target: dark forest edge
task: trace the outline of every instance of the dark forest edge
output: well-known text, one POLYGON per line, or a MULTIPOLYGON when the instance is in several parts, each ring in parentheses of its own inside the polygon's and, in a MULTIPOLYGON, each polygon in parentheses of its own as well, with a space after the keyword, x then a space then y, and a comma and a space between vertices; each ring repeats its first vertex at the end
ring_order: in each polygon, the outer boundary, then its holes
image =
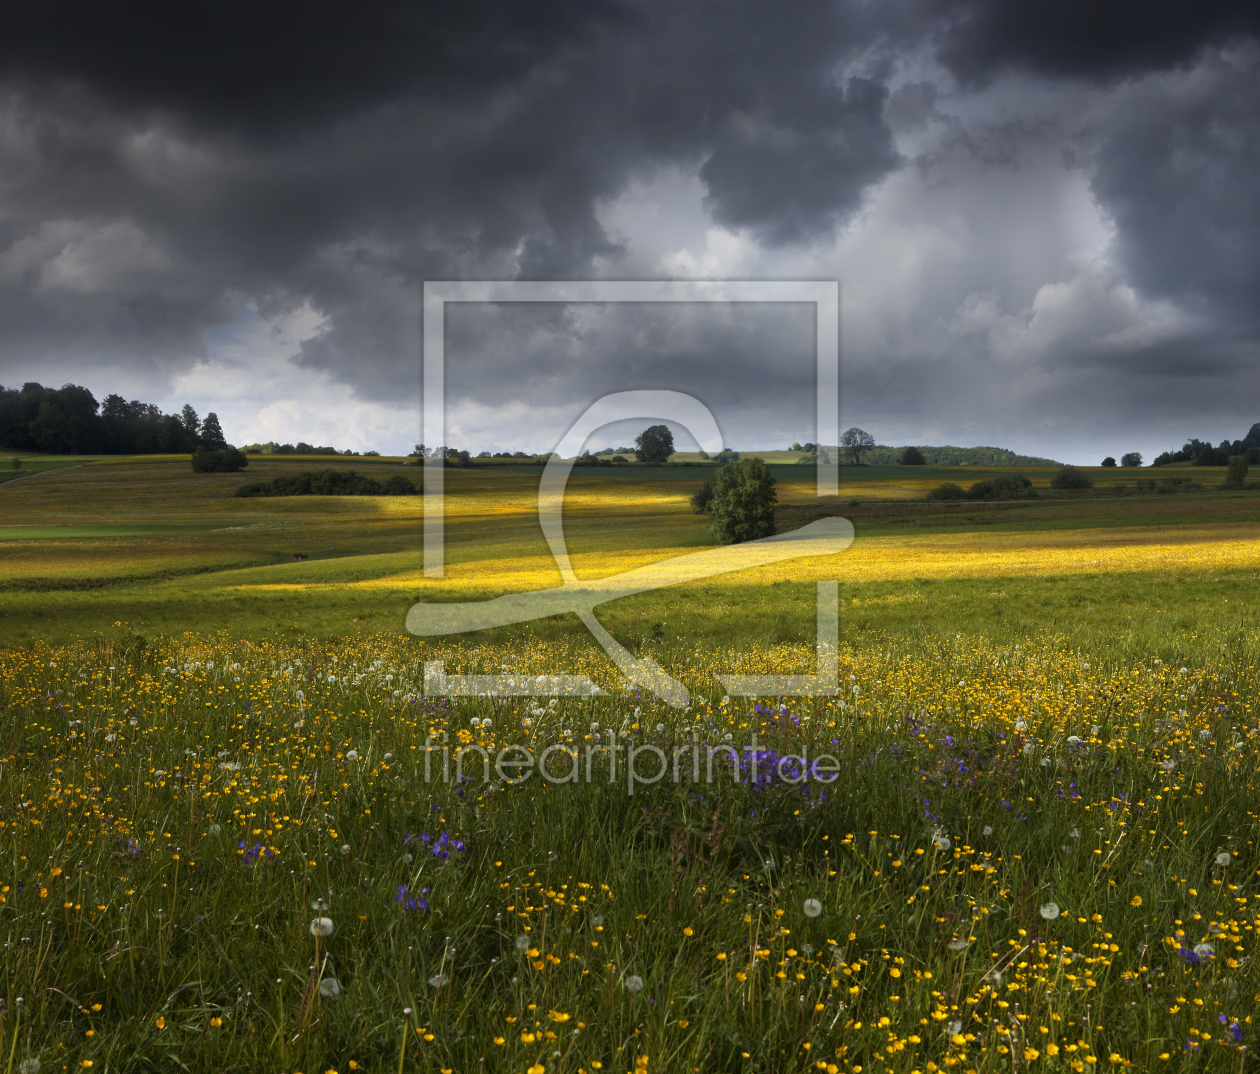
POLYGON ((269 482, 261 482, 240 486, 234 494, 238 497, 269 497, 310 495, 331 496, 417 495, 421 491, 404 475, 394 475, 383 481, 351 471, 325 470, 280 476, 269 482))

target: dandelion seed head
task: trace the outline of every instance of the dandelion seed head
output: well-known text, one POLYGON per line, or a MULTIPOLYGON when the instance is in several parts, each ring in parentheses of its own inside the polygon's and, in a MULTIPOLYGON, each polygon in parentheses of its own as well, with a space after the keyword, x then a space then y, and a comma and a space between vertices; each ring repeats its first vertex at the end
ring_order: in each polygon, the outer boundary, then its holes
POLYGON ((810 918, 816 918, 820 916, 823 910, 823 905, 817 898, 806 898, 803 904, 803 910, 806 916, 810 918))
POLYGON ((1060 907, 1055 902, 1047 902, 1039 907, 1039 913, 1042 918, 1049 921, 1057 919, 1061 913, 1060 907))

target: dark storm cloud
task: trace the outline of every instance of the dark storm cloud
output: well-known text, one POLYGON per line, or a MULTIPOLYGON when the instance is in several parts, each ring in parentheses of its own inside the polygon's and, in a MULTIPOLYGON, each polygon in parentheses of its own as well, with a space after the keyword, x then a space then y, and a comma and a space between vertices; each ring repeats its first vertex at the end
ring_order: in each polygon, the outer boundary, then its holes
POLYGON ((1091 79, 1110 79, 1185 64, 1205 45, 1217 45, 1239 36, 1254 36, 1260 32, 1260 8, 1250 0, 1208 0, 1193 3, 1177 0, 964 0, 933 5, 942 22, 937 55, 951 71, 966 81, 982 81, 1004 70, 1024 69, 1047 75, 1091 79))
POLYGON ((177 367, 201 356, 203 330, 232 317, 244 295, 271 309, 307 301, 327 316, 325 332, 302 347, 298 362, 346 378, 367 394, 387 399, 412 382, 417 344, 416 304, 420 280, 453 276, 571 277, 589 274, 593 260, 621 255, 596 218, 599 201, 616 196, 634 174, 672 161, 704 167, 710 206, 719 220, 755 229, 768 242, 810 239, 838 223, 898 161, 881 115, 886 89, 868 78, 837 82, 836 65, 869 42, 876 28, 830 3, 801 5, 789 20, 759 3, 667 6, 552 3, 409 6, 386 2, 354 6, 239 3, 182 8, 140 3, 109 10, 86 2, 5 6, 7 208, 0 235, 27 245, 30 256, 4 282, 5 352, 13 358, 85 362, 151 352, 177 367), (84 254, 113 220, 138 229, 135 272, 113 271, 84 254), (48 271, 57 258, 78 261, 74 283, 48 271))
POLYGON ((1256 195, 1256 178, 1260 171, 1260 88, 1256 63, 1236 64, 1220 57, 1200 65, 1193 73, 1173 73, 1129 88, 1095 133, 1097 149, 1092 161, 1092 187, 1117 224, 1120 252, 1135 283, 1151 295, 1175 299, 1222 322, 1222 328, 1260 329, 1260 199, 1256 195))
POLYGON ((771 244, 808 239, 825 231, 858 202, 864 189, 901 163, 883 114, 888 95, 885 85, 868 79, 854 78, 827 99, 814 98, 812 114, 797 106, 802 94, 775 94, 778 99, 755 115, 741 115, 729 120, 715 141, 713 152, 699 171, 710 192, 705 204, 717 221, 733 228, 750 227, 771 244))
POLYGON ((515 82, 536 63, 586 36, 594 25, 625 18, 614 5, 594 0, 476 0, 446 4, 405 4, 390 0, 360 0, 351 7, 341 3, 270 3, 258 0, 221 0, 174 5, 153 0, 103 6, 90 0, 43 0, 37 3, 6 3, 3 21, 7 77, 30 84, 63 81, 87 86, 122 107, 165 110, 194 122, 268 135, 297 123, 320 126, 367 106, 409 94, 480 99, 497 87, 515 82))

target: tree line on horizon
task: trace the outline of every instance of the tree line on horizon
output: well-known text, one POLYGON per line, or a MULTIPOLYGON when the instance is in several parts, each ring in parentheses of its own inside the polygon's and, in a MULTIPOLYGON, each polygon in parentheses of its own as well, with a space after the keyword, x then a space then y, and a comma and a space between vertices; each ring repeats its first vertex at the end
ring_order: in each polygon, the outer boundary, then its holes
MULTIPOLYGON (((839 462, 853 465, 962 466, 1030 466, 1045 467, 1063 465, 1057 460, 1019 454, 1004 448, 981 446, 965 448, 948 445, 938 446, 919 445, 894 447, 877 444, 873 436, 859 427, 851 427, 842 434, 839 449, 839 462)), ((789 449, 808 453, 802 461, 807 462, 829 450, 822 445, 794 442, 789 449)))
POLYGON ((127 454, 194 453, 199 447, 212 452, 227 446, 217 415, 212 412, 201 418, 189 404, 178 414, 164 414, 158 406, 109 394, 101 405, 87 388, 69 383, 56 390, 34 382, 26 382, 20 389, 0 387, 0 443, 5 449, 60 454, 127 454))
POLYGON ((1253 465, 1260 463, 1260 421, 1253 424, 1244 438, 1232 441, 1223 440, 1215 447, 1209 442, 1193 438, 1185 442, 1181 449, 1162 453, 1152 462, 1153 467, 1188 461, 1200 466, 1228 466, 1232 457, 1243 457, 1248 464, 1253 465))

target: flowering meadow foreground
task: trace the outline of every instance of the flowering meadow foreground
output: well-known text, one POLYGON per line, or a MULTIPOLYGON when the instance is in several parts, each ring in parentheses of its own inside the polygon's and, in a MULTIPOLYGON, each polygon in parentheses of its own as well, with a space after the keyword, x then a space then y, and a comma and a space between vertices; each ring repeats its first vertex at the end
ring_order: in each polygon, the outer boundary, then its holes
MULTIPOLYGON (((530 1072, 837 1071, 1245 1070, 1256 1041, 1260 980, 1252 954, 1259 925, 1257 635, 1199 636, 1173 663, 1074 650, 1064 639, 1002 647, 960 636, 841 652, 841 693, 832 698, 723 699, 711 671, 808 671, 806 646, 741 654, 699 652, 671 668, 694 692, 681 712, 618 687, 593 651, 547 643, 437 649, 390 637, 291 646, 198 636, 149 642, 120 629, 115 639, 0 652, 0 934, 0 1071, 169 1070, 530 1072), (455 744, 527 748, 608 746, 612 738, 682 752, 681 775, 627 787, 596 752, 592 780, 507 782, 469 751, 455 780, 455 744), (597 698, 424 698, 422 659, 445 659, 448 672, 588 673, 610 691, 597 698), (731 743, 742 759, 697 782, 689 751, 731 743), (835 764, 779 760, 803 751, 835 764)), ((552 751, 551 774, 568 774, 566 754, 552 751)))

